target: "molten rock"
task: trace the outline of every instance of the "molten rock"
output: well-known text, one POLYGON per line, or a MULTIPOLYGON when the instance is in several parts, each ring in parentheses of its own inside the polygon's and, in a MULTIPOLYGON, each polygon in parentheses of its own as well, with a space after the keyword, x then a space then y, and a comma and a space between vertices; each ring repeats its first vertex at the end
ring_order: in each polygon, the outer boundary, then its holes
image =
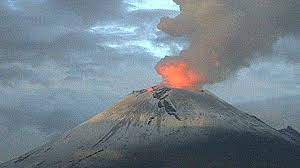
POLYGON ((172 89, 164 87, 155 87, 134 92, 113 107, 70 131, 60 138, 20 157, 9 162, 2 164, 0 168, 59 167, 90 167, 170 167, 296 167, 299 163, 299 145, 292 139, 269 126, 255 117, 240 111, 207 91, 192 92, 178 89, 172 89))

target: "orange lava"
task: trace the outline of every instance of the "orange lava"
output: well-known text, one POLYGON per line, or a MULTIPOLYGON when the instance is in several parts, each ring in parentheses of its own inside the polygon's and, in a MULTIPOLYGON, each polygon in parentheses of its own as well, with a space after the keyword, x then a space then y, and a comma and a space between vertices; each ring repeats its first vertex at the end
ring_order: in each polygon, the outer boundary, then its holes
POLYGON ((192 90, 196 89, 196 87, 204 80, 200 77, 202 76, 198 74, 188 67, 188 65, 184 62, 179 62, 175 64, 169 64, 162 66, 158 67, 157 71, 163 78, 164 80, 162 84, 172 88, 185 89, 192 90))

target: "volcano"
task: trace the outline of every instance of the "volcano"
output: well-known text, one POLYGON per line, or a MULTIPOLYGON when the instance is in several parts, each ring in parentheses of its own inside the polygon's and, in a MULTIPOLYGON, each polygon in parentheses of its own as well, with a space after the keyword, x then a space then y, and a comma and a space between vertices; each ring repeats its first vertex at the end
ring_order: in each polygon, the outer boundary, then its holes
POLYGON ((101 113, 75 128, 69 131, 59 138, 24 155, 1 165, 0 168, 59 167, 65 168, 80 167, 98 168, 103 167, 287 167, 292 168, 300 165, 300 152, 299 144, 291 138, 269 126, 257 118, 235 108, 206 90, 192 91, 162 87, 154 87, 152 88, 133 92, 113 107, 101 113))

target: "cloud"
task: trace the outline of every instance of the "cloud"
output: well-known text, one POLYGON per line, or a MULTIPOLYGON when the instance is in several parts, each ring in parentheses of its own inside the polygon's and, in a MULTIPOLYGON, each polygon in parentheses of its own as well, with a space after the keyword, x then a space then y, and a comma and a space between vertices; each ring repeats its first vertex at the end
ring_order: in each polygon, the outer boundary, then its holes
POLYGON ((111 22, 104 25, 96 25, 90 28, 90 32, 97 34, 105 35, 105 41, 97 43, 104 47, 114 48, 118 50, 129 51, 133 50, 146 52, 156 57, 163 57, 169 54, 178 53, 182 48, 187 43, 185 38, 180 38, 176 39, 160 32, 156 27, 156 25, 159 21, 159 18, 166 15, 174 16, 178 13, 176 11, 156 10, 141 10, 128 13, 126 20, 120 20, 116 22, 111 22))
POLYGON ((124 2, 130 5, 126 8, 130 11, 141 10, 149 10, 156 9, 171 10, 178 11, 179 9, 179 8, 174 2, 165 0, 164 1, 160 0, 150 0, 152 1, 146 0, 125 0, 124 2))
POLYGON ((157 28, 173 36, 186 36, 190 39, 191 44, 187 49, 182 51, 178 57, 167 57, 158 64, 158 69, 169 62, 174 62, 183 61, 189 64, 189 68, 198 73, 199 76, 205 76, 206 80, 198 84, 209 83, 213 83, 221 81, 232 75, 240 69, 249 66, 252 60, 259 56, 263 57, 269 55, 272 51, 272 46, 279 38, 289 35, 294 35, 299 33, 299 26, 298 19, 300 6, 297 0, 280 1, 264 0, 173 0, 180 6, 181 12, 176 18, 163 17, 157 28))
MULTIPOLYGON (((92 24, 101 20, 110 20, 115 19, 123 15, 124 9, 124 3, 122 3, 122 0, 112 0, 108 1, 104 0, 88 0, 90 1, 80 0, 71 1, 67 0, 10 0, 1 4, 14 12, 20 12, 28 16, 37 17, 41 17, 35 19, 50 19, 51 21, 55 21, 54 18, 60 20, 65 17, 69 15, 78 16, 82 22, 86 25, 92 24), (55 16, 61 16, 61 18, 55 18, 55 16)), ((67 22, 69 20, 64 20, 67 22)))
POLYGON ((273 59, 269 59, 257 60, 248 67, 247 68, 243 68, 239 71, 233 77, 226 80, 220 83, 215 84, 211 85, 206 85, 205 88, 209 89, 216 93, 219 96, 229 102, 235 104, 261 100, 273 98, 285 97, 299 95, 300 90, 299 86, 299 68, 297 68, 297 65, 288 62, 284 59, 276 57, 273 57, 273 59))
MULTIPOLYGON (((119 3, 119 1, 38 1, 14 1, 10 4, 3 1, 0 2, 1 15, 0 30, 0 130, 2 137, 8 137, 9 141, 4 139, 0 140, 0 160, 3 161, 16 156, 44 142, 49 135, 63 132, 75 126, 107 108, 132 91, 154 85, 160 80, 155 73, 154 67, 158 59, 153 55, 152 48, 156 48, 160 52, 159 46, 164 44, 151 41, 160 39, 169 40, 164 34, 157 34, 156 24, 161 16, 174 13, 170 11, 138 11, 127 13, 123 13, 126 9, 126 4, 119 3), (134 40, 137 44, 115 48, 105 44, 122 43, 134 40), (20 141, 11 141, 14 136, 19 137, 20 141), (141 24, 139 20, 144 19, 150 22, 141 24)), ((179 46, 174 44, 173 50, 179 46)))
MULTIPOLYGON (((24 2, 16 0, 11 4, 1 1, 0 6, 0 95, 0 134, 7 139, 0 139, 0 152, 0 161, 4 161, 27 151, 49 139, 49 135, 63 132, 75 126, 107 108, 132 91, 154 85, 159 80, 155 73, 154 67, 158 59, 154 57, 152 52, 137 46, 131 46, 116 48, 105 46, 105 43, 123 42, 133 39, 137 40, 142 33, 143 38, 152 42, 156 37, 147 38, 139 24, 134 17, 138 17, 141 21, 143 16, 147 16, 143 11, 125 14, 131 18, 123 18, 126 5, 114 0, 110 1, 28 1, 24 2), (136 27, 128 33, 126 28, 136 27), (16 137, 20 141, 13 141, 16 137)), ((143 22, 143 27, 152 34, 156 33, 155 24, 149 26, 143 22)), ((163 12, 155 11, 161 14, 154 19, 148 16, 147 20, 159 20, 163 12)), ((152 47, 156 47, 154 42, 152 47)))

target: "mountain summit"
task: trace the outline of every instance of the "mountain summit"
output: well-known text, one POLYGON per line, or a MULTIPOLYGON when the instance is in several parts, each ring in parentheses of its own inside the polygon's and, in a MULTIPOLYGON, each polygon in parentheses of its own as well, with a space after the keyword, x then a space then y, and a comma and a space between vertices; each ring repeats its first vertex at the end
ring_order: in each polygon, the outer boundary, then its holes
POLYGON ((9 162, 2 164, 0 168, 59 167, 65 168, 70 167, 87 167, 91 168, 108 167, 297 167, 299 163, 299 145, 292 139, 269 126, 254 116, 249 115, 237 109, 205 90, 195 92, 163 87, 154 87, 146 90, 135 91, 113 107, 103 112, 77 127, 71 130, 58 139, 9 162))

